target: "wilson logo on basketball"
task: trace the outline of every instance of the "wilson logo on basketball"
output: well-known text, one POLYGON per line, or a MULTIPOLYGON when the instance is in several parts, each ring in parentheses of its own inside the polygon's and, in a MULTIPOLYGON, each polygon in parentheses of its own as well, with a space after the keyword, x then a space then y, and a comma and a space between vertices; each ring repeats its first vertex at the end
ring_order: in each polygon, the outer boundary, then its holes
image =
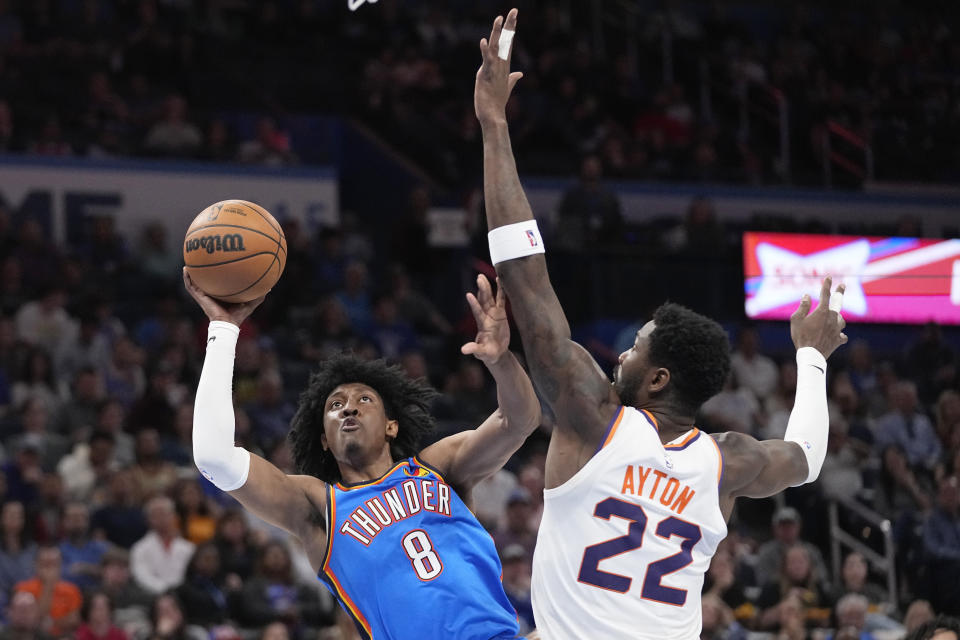
POLYGON ((242 234, 225 234, 223 235, 210 235, 186 240, 184 252, 189 253, 200 250, 205 250, 209 255, 217 251, 230 252, 245 251, 242 234))

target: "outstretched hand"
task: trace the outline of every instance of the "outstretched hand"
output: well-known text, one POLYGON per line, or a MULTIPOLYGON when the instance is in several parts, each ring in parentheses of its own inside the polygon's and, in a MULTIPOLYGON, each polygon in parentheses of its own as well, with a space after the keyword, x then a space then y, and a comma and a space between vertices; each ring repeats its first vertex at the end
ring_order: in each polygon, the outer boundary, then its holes
POLYGON ((475 94, 475 111, 481 125, 506 121, 505 107, 514 86, 523 76, 522 72, 510 72, 510 63, 512 56, 512 47, 508 42, 500 43, 504 28, 510 31, 516 31, 518 10, 514 8, 507 15, 505 20, 501 15, 495 19, 489 39, 484 38, 479 42, 482 56, 482 64, 476 75, 475 94), (499 56, 501 44, 505 47, 510 47, 504 59, 499 56))
POLYGON ((185 266, 183 272, 183 279, 185 288, 205 313, 210 321, 224 321, 240 326, 264 300, 265 296, 243 303, 223 303, 209 296, 194 283, 188 273, 185 266))
POLYGON ((509 348, 510 334, 505 305, 505 298, 502 287, 498 287, 496 295, 493 294, 491 285, 485 275, 481 274, 477 278, 478 291, 476 296, 468 291, 466 298, 476 321, 478 332, 474 341, 464 344, 461 348, 462 354, 473 355, 488 366, 494 365, 509 348))
MULTIPOLYGON (((846 323, 840 313, 829 309, 832 284, 832 278, 828 276, 822 282, 820 298, 817 308, 810 314, 811 300, 809 296, 805 294, 799 306, 790 318, 791 328, 791 336, 796 348, 807 347, 815 348, 827 359, 836 348, 847 342, 848 338, 843 332, 846 323)), ((846 287, 842 284, 837 287, 836 292, 842 295, 846 287)))

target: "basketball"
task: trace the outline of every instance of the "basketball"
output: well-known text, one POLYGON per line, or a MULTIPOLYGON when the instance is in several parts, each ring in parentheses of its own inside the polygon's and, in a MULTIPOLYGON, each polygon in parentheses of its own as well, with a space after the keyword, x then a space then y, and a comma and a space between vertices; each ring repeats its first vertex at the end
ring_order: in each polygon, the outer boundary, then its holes
POLYGON ((183 252, 184 263, 193 282, 208 295, 224 302, 239 303, 250 301, 263 295, 275 285, 285 268, 287 253, 286 241, 280 225, 268 211, 254 203, 242 200, 225 200, 209 206, 194 219, 186 233, 183 252))

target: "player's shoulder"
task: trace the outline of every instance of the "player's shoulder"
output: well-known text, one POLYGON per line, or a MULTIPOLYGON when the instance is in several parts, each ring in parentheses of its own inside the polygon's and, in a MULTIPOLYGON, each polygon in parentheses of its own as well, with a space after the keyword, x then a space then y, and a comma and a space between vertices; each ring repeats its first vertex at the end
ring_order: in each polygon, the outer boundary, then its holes
POLYGON ((725 468, 734 469, 738 466, 752 466, 761 464, 767 455, 760 441, 750 435, 732 431, 710 434, 719 448, 724 459, 725 468))

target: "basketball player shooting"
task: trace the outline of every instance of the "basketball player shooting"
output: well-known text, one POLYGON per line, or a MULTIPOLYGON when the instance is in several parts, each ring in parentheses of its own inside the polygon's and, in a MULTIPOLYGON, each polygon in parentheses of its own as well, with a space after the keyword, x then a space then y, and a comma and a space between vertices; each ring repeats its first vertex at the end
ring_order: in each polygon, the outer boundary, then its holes
POLYGON ((529 379, 508 349, 509 331, 501 290, 495 296, 485 276, 478 277, 478 295, 466 295, 479 327, 477 337, 461 349, 483 361, 497 382, 499 409, 475 429, 447 437, 418 452, 417 440, 434 425, 427 408, 435 393, 425 382, 409 380, 400 368, 343 355, 322 362, 303 395, 289 435, 299 475, 287 475, 263 458, 234 445, 234 420, 231 391, 235 349, 240 325, 264 299, 227 306, 204 294, 184 272, 185 287, 210 319, 206 355, 195 402, 193 441, 195 463, 206 477, 256 515, 301 539, 313 568, 353 620, 362 638, 457 638, 467 640, 516 639, 519 622, 501 584, 501 567, 492 539, 469 510, 470 491, 478 482, 500 469, 540 422, 540 407, 529 379))
POLYGON ((518 21, 516 8, 494 22, 490 38, 481 40, 482 65, 476 76, 475 109, 482 128, 484 148, 484 187, 491 256, 511 303, 534 384, 556 422, 546 460, 544 512, 534 557, 532 599, 538 630, 546 640, 619 639, 691 640, 699 637, 701 626, 700 595, 704 576, 738 497, 766 497, 817 478, 826 453, 828 426, 825 379, 826 357, 847 340, 838 308, 844 287, 838 287, 831 306, 831 278, 823 280, 818 307, 811 314, 809 297, 805 297, 791 319, 791 335, 797 350, 798 374, 797 395, 784 440, 759 441, 742 433, 703 435, 693 424, 701 404, 721 390, 730 369, 729 344, 725 333, 716 322, 675 304, 663 304, 638 332, 633 347, 621 354, 612 385, 586 350, 572 341, 569 326, 548 278, 542 239, 518 178, 504 111, 511 92, 522 74, 510 71, 510 47, 518 21))

